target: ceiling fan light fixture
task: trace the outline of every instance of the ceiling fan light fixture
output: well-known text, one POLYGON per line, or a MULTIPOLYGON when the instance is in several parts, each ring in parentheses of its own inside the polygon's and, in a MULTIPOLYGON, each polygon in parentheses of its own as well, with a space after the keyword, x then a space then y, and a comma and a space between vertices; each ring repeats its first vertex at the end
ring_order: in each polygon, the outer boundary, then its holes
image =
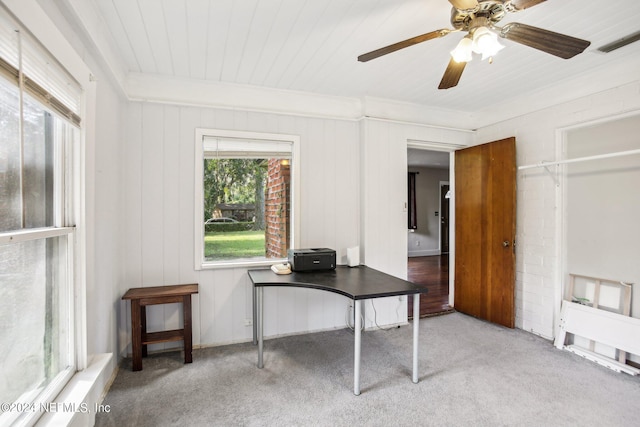
POLYGON ((472 60, 472 50, 473 41, 467 37, 463 37, 458 44, 455 49, 450 52, 452 57, 455 61, 459 63, 464 62, 468 62, 472 60))
POLYGON ((473 50, 474 52, 482 55, 482 60, 484 60, 491 57, 504 48, 504 46, 498 42, 498 36, 486 27, 478 27, 473 34, 473 50))

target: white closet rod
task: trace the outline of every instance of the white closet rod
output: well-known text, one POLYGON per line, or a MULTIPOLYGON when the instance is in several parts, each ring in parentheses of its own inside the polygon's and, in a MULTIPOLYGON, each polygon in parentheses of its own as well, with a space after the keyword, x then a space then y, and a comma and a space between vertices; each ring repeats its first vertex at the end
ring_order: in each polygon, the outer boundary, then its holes
POLYGON ((640 149, 626 151, 604 154, 571 159, 564 160, 552 162, 542 162, 535 164, 531 165, 519 166, 517 170, 522 170, 563 164, 586 161, 608 158, 624 156, 636 154, 640 154, 640 149))

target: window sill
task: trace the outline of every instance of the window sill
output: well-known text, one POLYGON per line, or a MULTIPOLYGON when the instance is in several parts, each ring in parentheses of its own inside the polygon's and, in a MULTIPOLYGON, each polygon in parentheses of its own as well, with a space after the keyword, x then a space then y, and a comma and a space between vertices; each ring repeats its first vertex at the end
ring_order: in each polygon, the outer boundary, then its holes
POLYGON ((76 373, 54 401, 57 411, 47 412, 36 422, 36 426, 79 426, 94 425, 96 412, 102 409, 99 405, 105 391, 105 387, 112 376, 111 363, 113 357, 111 353, 97 354, 92 358, 88 367, 84 370, 76 373))
POLYGON ((199 270, 229 269, 238 268, 270 267, 271 265, 288 262, 287 258, 273 258, 273 259, 245 260, 240 259, 240 260, 227 261, 203 263, 200 266, 199 270))

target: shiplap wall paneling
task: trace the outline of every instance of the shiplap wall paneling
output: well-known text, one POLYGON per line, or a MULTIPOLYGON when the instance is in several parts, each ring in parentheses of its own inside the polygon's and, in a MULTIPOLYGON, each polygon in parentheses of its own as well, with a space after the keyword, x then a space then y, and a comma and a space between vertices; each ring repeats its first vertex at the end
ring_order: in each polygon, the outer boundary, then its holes
MULTIPOLYGON (((193 297, 194 345, 212 345, 251 340, 253 329, 245 324, 252 314, 252 289, 244 268, 193 271, 194 225, 194 129, 198 127, 282 133, 299 135, 301 139, 301 247, 328 246, 340 252, 359 243, 358 126, 357 122, 299 117, 251 112, 132 102, 128 119, 128 142, 125 162, 126 192, 126 224, 125 277, 137 286, 198 282, 200 294, 193 297)), ((293 290, 274 288, 265 293, 265 335, 272 336, 343 327, 348 301, 336 295, 308 290, 293 290)), ((181 327, 182 322, 180 305, 154 306, 149 308, 149 329, 181 327)), ((169 342, 163 348, 177 345, 169 342)))
MULTIPOLYGON (((142 153, 141 174, 142 198, 141 212, 142 268, 142 287, 165 285, 164 276, 164 236, 168 229, 169 224, 165 224, 165 218, 167 214, 165 207, 165 198, 170 198, 170 194, 166 193, 164 187, 164 169, 172 167, 164 163, 164 107, 158 104, 142 104, 142 134, 141 149, 142 153)), ((163 304, 147 307, 147 327, 149 331, 156 331, 163 330, 168 327, 165 313, 175 310, 175 304, 167 305, 163 304)), ((149 346, 149 350, 165 349, 168 344, 163 343, 149 346)))
POLYGON ((162 128, 163 148, 163 175, 162 179, 163 201, 162 211, 164 212, 163 217, 163 280, 164 284, 180 284, 180 226, 181 211, 180 198, 180 176, 181 172, 180 153, 182 149, 187 149, 186 144, 180 144, 180 112, 178 107, 169 106, 164 108, 163 115, 163 122, 158 124, 162 128))
MULTIPOLYGON (((128 113, 126 123, 126 149, 122 155, 124 167, 123 173, 124 199, 124 247, 122 251, 122 261, 124 272, 123 276, 126 288, 141 287, 142 269, 142 241, 140 233, 142 196, 141 175, 142 154, 140 142, 142 138, 142 104, 129 104, 127 109, 128 113)), ((131 320, 130 301, 120 301, 121 308, 126 315, 126 323, 119 326, 121 333, 120 351, 126 353, 130 353, 131 332, 130 328, 131 320)))
POLYGON ((88 138, 95 139, 95 171, 89 172, 92 168, 87 165, 87 175, 95 175, 95 186, 86 188, 93 194, 93 200, 86 201, 95 205, 93 227, 95 235, 95 247, 87 254, 93 258, 88 268, 93 267, 93 279, 87 285, 87 345, 89 357, 93 354, 116 352, 119 347, 117 328, 120 323, 126 321, 126 314, 117 303, 124 293, 121 263, 124 224, 120 217, 124 202, 124 194, 120 189, 123 184, 122 172, 124 168, 119 157, 124 145, 125 129, 123 125, 124 116, 120 113, 126 109, 126 104, 113 87, 105 83, 102 76, 98 75, 97 79, 103 81, 95 87, 97 99, 95 116, 100 118, 95 122, 95 137, 89 132, 88 138))
POLYGON ((388 191, 385 178, 388 174, 388 157, 385 142, 388 142, 388 125, 375 122, 371 123, 365 120, 365 138, 362 145, 363 158, 362 171, 363 175, 362 184, 363 202, 362 211, 364 251, 363 261, 368 266, 388 272, 388 268, 385 264, 385 249, 391 246, 394 242, 384 242, 384 233, 390 225, 386 213, 386 207, 389 201, 386 195, 388 191))
POLYGON ((337 231, 335 237, 338 263, 347 264, 346 248, 360 245, 360 231, 359 227, 360 207, 359 199, 360 189, 360 176, 359 147, 358 143, 359 137, 358 127, 349 122, 337 122, 335 132, 336 147, 335 168, 337 177, 335 184, 336 227, 337 231))
POLYGON ((232 328, 234 319, 233 312, 232 295, 237 285, 234 281, 234 273, 232 269, 226 269, 222 270, 215 270, 205 271, 201 273, 202 291, 203 296, 209 294, 209 298, 201 305, 201 326, 205 331, 204 324, 210 335, 204 335, 202 341, 206 343, 211 342, 233 342, 232 328))
MULTIPOLYGON (((364 154, 363 175, 363 191, 365 195, 365 204, 363 208, 365 227, 364 235, 365 247, 365 263, 369 266, 398 277, 406 278, 407 263, 406 258, 406 211, 404 207, 407 197, 406 170, 407 172, 406 143, 403 147, 400 135, 403 129, 386 122, 370 121, 367 126, 363 148, 364 154)), ((406 298, 391 297, 377 300, 364 305, 365 328, 371 328, 375 326, 405 322, 407 318, 406 298)))
POLYGON ((252 315, 252 306, 246 302, 251 301, 246 297, 251 296, 251 287, 248 286, 250 282, 247 274, 247 270, 243 268, 232 269, 233 276, 234 290, 231 301, 232 307, 232 333, 233 341, 245 341, 252 337, 252 327, 245 324, 245 319, 251 319, 252 315))
MULTIPOLYGON (((142 245, 142 287, 164 285, 164 236, 167 231, 164 219, 167 214, 164 203, 165 199, 171 196, 164 190, 164 179, 163 175, 165 168, 171 165, 164 165, 164 130, 162 125, 164 121, 164 108, 157 104, 142 104, 142 134, 141 147, 142 157, 141 166, 141 221, 140 225, 142 245)), ((150 315, 148 327, 163 326, 157 325, 150 315)))
MULTIPOLYGON (((341 154, 336 149, 337 145, 336 124, 335 120, 322 120, 322 133, 323 139, 320 144, 314 144, 309 147, 311 152, 310 157, 312 159, 323 155, 317 150, 322 150, 332 154, 324 163, 323 161, 322 170, 317 172, 316 178, 323 181, 321 186, 323 204, 319 212, 322 217, 322 224, 323 240, 333 242, 334 249, 339 250, 343 249, 336 246, 336 239, 342 230, 339 229, 339 219, 341 207, 336 204, 337 183, 337 174, 336 161, 341 154)), ((313 181, 314 176, 310 177, 313 181)))
POLYGON ((194 160, 195 152, 194 129, 200 125, 200 109, 181 106, 178 110, 178 121, 179 131, 175 138, 175 142, 179 148, 179 181, 178 196, 179 218, 178 223, 174 224, 174 228, 178 230, 177 257, 178 261, 179 283, 199 283, 199 295, 192 295, 192 319, 193 345, 201 345, 201 332, 200 311, 202 310, 201 295, 203 284, 200 277, 200 272, 193 269, 194 251, 193 237, 194 223, 193 207, 195 203, 194 182, 194 160))
MULTIPOLYGON (((163 107, 163 121, 158 124, 162 132, 162 154, 163 170, 162 181, 163 201, 162 205, 163 219, 162 238, 163 258, 163 285, 180 284, 179 247, 179 233, 180 207, 179 203, 180 195, 179 183, 180 169, 179 164, 181 144, 178 138, 179 132, 179 110, 176 106, 163 107)), ((169 330, 179 329, 184 327, 182 304, 168 304, 163 306, 164 312, 164 329, 169 330)), ((164 347, 181 347, 181 342, 166 343, 164 347)))
POLYGON ((305 226, 301 228, 301 244, 305 247, 321 247, 320 243, 324 241, 325 230, 324 225, 326 220, 325 207, 321 202, 325 197, 324 187, 329 177, 324 172, 324 168, 329 167, 329 162, 321 161, 330 152, 324 148, 323 120, 310 120, 307 125, 308 136, 301 140, 302 177, 304 192, 301 196, 301 216, 305 226))

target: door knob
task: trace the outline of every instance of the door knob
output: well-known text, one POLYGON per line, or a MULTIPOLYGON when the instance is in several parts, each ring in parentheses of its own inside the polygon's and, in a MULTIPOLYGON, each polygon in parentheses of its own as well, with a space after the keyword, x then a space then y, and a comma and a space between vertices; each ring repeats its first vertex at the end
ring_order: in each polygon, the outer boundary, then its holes
POLYGON ((503 241, 503 247, 509 247, 510 243, 508 240, 503 241))

